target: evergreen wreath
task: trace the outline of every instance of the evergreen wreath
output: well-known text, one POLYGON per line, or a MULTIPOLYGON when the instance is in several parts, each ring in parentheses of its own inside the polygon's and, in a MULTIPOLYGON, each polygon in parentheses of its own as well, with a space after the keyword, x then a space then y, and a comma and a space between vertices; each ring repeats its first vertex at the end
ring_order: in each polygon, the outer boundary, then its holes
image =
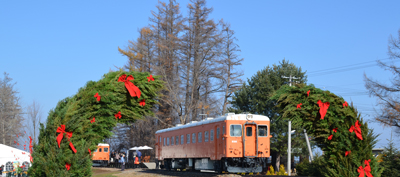
POLYGON ((158 76, 153 76, 146 72, 130 72, 119 71, 106 73, 100 81, 89 81, 84 87, 80 88, 77 94, 59 101, 55 109, 51 110, 47 119, 46 126, 41 125, 38 145, 34 145, 34 150, 32 154, 33 163, 31 168, 29 168, 29 175, 41 177, 46 176, 50 177, 57 176, 91 176, 92 158, 91 151, 97 149, 97 144, 102 142, 105 138, 109 138, 112 134, 112 129, 119 123, 129 124, 148 115, 153 115, 151 109, 157 102, 157 93, 162 89, 163 83, 158 76))
POLYGON ((293 124, 304 128, 314 139, 319 147, 324 151, 325 167, 322 172, 325 176, 334 177, 348 177, 353 176, 364 177, 364 175, 368 177, 379 177, 383 170, 379 165, 372 152, 372 148, 376 142, 376 136, 364 121, 353 106, 348 104, 343 98, 327 91, 316 88, 312 85, 299 84, 292 87, 286 85, 281 87, 272 97, 277 103, 278 111, 282 118, 286 118, 292 121, 293 124))

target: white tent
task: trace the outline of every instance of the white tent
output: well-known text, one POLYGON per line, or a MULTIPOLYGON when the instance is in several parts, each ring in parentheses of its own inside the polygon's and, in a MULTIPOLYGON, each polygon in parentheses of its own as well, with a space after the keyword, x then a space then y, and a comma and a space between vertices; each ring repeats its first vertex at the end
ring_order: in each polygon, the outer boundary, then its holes
POLYGON ((30 153, 28 152, 17 149, 3 144, 0 144, 0 166, 3 165, 6 167, 6 163, 9 162, 19 162, 20 165, 22 165, 22 163, 27 162, 30 164, 30 153))
POLYGON ((133 147, 128 150, 143 150, 154 149, 148 146, 140 146, 138 147, 133 147))

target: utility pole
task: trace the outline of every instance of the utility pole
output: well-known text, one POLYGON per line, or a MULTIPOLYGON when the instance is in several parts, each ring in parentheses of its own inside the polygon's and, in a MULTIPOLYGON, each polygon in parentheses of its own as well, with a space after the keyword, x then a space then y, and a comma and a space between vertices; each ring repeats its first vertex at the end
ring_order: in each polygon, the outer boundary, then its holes
MULTIPOLYGON (((288 126, 288 157, 287 166, 288 176, 291 176, 291 122, 289 119, 288 126)), ((280 76, 283 78, 288 78, 289 80, 289 86, 292 86, 292 79, 299 79, 301 78, 297 78, 291 75, 289 77, 285 76, 280 76)))
POLYGON ((288 78, 289 80, 289 86, 292 86, 292 79, 299 79, 301 78, 292 77, 292 75, 290 75, 290 77, 285 76, 281 76, 281 78, 288 78))

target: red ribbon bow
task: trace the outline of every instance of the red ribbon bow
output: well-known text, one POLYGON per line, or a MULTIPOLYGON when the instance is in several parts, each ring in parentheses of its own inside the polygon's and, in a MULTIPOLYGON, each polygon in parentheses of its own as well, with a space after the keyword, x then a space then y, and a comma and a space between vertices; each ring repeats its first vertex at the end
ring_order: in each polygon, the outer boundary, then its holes
POLYGON ((117 118, 121 119, 122 115, 121 116, 121 111, 118 112, 118 113, 114 115, 116 120, 117 118))
POLYGON ((139 103, 141 106, 145 106, 145 99, 144 99, 139 102, 139 103))
POLYGON ((369 172, 371 172, 371 168, 369 162, 372 160, 368 159, 370 160, 366 160, 364 161, 365 167, 364 169, 362 166, 359 166, 359 168, 357 170, 359 174, 359 177, 364 177, 364 172, 365 170, 365 175, 368 177, 373 177, 373 175, 369 172))
POLYGON ((68 163, 67 162, 65 166, 67 170, 68 171, 69 171, 71 166, 72 165, 68 163))
POLYGON ((320 108, 319 113, 320 111, 321 119, 323 120, 327 112, 328 107, 329 109, 330 103, 328 102, 323 103, 321 100, 318 100, 317 104, 318 104, 320 108))
POLYGON ((154 81, 154 79, 152 75, 151 74, 148 78, 147 76, 148 82, 153 81, 154 81))
POLYGON ((330 135, 328 138, 328 140, 332 140, 333 136, 334 135, 330 135))
POLYGON ((71 132, 66 132, 65 129, 65 125, 61 125, 59 128, 58 126, 57 133, 61 133, 57 136, 57 140, 59 148, 60 148, 60 145, 61 141, 63 138, 64 133, 68 134, 67 135, 68 141, 71 143, 69 144, 74 153, 76 153, 77 152, 75 148, 70 140, 71 136, 72 138, 73 133, 71 132))
POLYGON ((310 90, 308 90, 307 93, 307 97, 309 97, 310 90))
MULTIPOLYGON (((33 138, 32 140, 31 136, 29 136, 30 142, 29 149, 30 151, 30 153, 31 155, 33 150, 32 149, 33 145, 32 147, 32 142, 33 138)), ((33 162, 33 158, 30 154, 30 161, 33 162)))
POLYGON ((335 128, 332 130, 336 133, 338 129, 339 128, 335 128))
POLYGON ((350 155, 351 151, 346 151, 345 156, 346 156, 350 155))
POLYGON ((89 122, 94 123, 95 121, 95 117, 93 117, 93 119, 89 122))
POLYGON ((91 156, 91 151, 88 147, 88 150, 91 156))
POLYGON ((297 104, 297 109, 301 109, 301 107, 302 103, 298 103, 300 104, 297 104))
POLYGON ((136 86, 131 82, 128 80, 134 80, 133 76, 131 74, 127 79, 126 74, 123 74, 123 75, 119 77, 118 82, 124 82, 125 84, 125 86, 132 97, 137 96, 139 98, 140 98, 141 92, 137 86, 136 86))
POLYGON ((346 100, 343 104, 343 108, 346 107, 348 107, 348 104, 346 100))
POLYGON ((101 95, 100 97, 98 93, 97 92, 94 96, 96 99, 97 97, 97 101, 100 101, 101 97, 101 95))
POLYGON ((355 132, 358 139, 363 140, 360 126, 361 126, 358 120, 357 120, 354 126, 352 125, 349 130, 350 133, 354 132, 353 131, 355 132))

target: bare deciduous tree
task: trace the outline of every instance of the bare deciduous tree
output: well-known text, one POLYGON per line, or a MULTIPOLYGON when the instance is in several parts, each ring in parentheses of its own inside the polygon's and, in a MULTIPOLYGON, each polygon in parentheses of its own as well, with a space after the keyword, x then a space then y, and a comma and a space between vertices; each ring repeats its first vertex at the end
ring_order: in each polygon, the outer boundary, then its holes
POLYGON ((0 77, 0 142, 3 144, 16 147, 18 145, 14 141, 18 140, 18 135, 23 132, 23 124, 22 110, 20 104, 20 99, 18 93, 14 87, 16 83, 12 83, 12 80, 7 73, 4 73, 4 77, 2 80, 0 77))
MULTIPOLYGON (((378 101, 377 105, 382 109, 376 111, 375 120, 387 126, 397 127, 397 133, 400 133, 400 79, 400 68, 392 63, 385 63, 381 61, 378 61, 378 64, 384 69, 392 72, 395 77, 391 80, 391 84, 386 84, 373 79, 366 76, 366 74, 364 75, 365 85, 369 92, 370 96, 377 97, 378 101)), ((400 30, 399 30, 397 39, 392 36, 391 35, 389 39, 388 52, 389 57, 393 60, 400 60, 400 30)))
POLYGON ((40 104, 34 100, 27 108, 26 113, 28 124, 27 128, 29 133, 33 138, 33 144, 36 144, 39 132, 39 127, 42 120, 42 108, 40 104))

